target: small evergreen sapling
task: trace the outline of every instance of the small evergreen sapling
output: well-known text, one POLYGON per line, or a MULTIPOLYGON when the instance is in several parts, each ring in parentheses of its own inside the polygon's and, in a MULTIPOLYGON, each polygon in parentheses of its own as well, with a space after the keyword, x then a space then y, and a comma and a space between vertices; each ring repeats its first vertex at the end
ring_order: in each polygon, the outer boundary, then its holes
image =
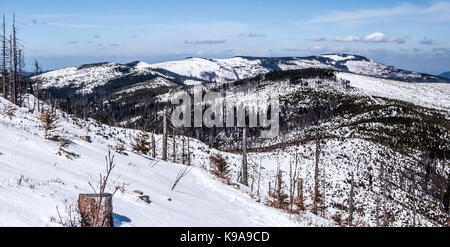
POLYGON ((229 179, 230 177, 230 172, 229 165, 224 157, 220 154, 218 154, 210 156, 210 172, 217 177, 223 179, 229 179))
POLYGON ((149 153, 150 149, 150 144, 148 140, 149 138, 148 134, 144 131, 142 131, 136 136, 135 141, 135 142, 132 146, 133 151, 137 152, 137 153, 145 155, 149 153))

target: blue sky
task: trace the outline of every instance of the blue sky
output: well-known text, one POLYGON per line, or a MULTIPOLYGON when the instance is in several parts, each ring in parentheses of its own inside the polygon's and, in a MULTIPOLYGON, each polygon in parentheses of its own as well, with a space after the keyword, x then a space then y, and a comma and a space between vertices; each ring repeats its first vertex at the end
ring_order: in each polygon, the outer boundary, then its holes
POLYGON ((128 1, 104 0, 89 1, 85 0, 63 1, 0 0, 0 13, 5 13, 10 20, 14 10, 16 14, 19 30, 29 65, 35 59, 40 60, 45 70, 96 62, 111 61, 123 63, 135 60, 142 60, 150 63, 184 58, 190 56, 221 58, 239 55, 260 56, 304 56, 335 52, 359 54, 384 63, 406 69, 435 74, 450 70, 450 1, 336 1, 320 0, 305 2, 296 0, 266 1, 246 0, 208 1, 204 0, 178 1, 173 0, 157 1, 132 0, 128 1))

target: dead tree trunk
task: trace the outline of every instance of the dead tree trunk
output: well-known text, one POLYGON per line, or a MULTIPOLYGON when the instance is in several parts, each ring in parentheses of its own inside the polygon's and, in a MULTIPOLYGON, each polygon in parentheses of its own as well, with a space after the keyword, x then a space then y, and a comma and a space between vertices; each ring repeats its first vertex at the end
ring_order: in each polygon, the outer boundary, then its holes
POLYGON ((413 223, 413 227, 416 227, 416 223, 417 209, 417 205, 416 190, 416 186, 415 177, 416 176, 412 175, 412 179, 413 195, 413 223))
POLYGON ((354 209, 353 206, 354 188, 354 175, 352 172, 351 179, 351 184, 349 200, 349 210, 348 225, 351 226, 352 226, 353 220, 353 213, 354 209))
POLYGON ((156 158, 156 146, 155 142, 154 131, 152 133, 151 146, 152 144, 152 158, 156 158))
POLYGON ((260 187, 261 181, 262 171, 262 167, 261 162, 260 160, 259 169, 258 178, 258 182, 257 187, 258 185, 257 192, 257 197, 261 196, 260 195, 260 187))
POLYGON ((386 197, 387 199, 386 192, 386 182, 385 169, 383 164, 381 164, 381 172, 380 176, 382 189, 383 203, 383 227, 387 227, 388 225, 387 213, 386 202, 386 197))
POLYGON ((315 214, 317 214, 318 210, 319 192, 319 169, 320 149, 320 141, 317 131, 316 133, 315 142, 316 146, 315 155, 315 162, 314 181, 315 185, 314 186, 314 194, 312 212, 315 214))
POLYGON ((18 94, 17 96, 18 90, 17 92, 18 70, 17 49, 17 40, 15 22, 15 14, 13 14, 13 18, 12 35, 11 46, 10 48, 13 54, 12 53, 13 69, 13 103, 16 104, 17 104, 17 100, 18 94))
POLYGON ((283 207, 283 203, 284 197, 283 199, 283 194, 282 185, 283 187, 282 172, 280 166, 278 165, 276 180, 276 200, 277 208, 281 208, 280 209, 283 207))
POLYGON ((190 145, 190 138, 187 138, 187 165, 190 166, 191 166, 191 160, 190 145))
POLYGON ((6 77, 7 73, 6 68, 6 30, 5 15, 3 14, 2 32, 1 39, 1 45, 2 45, 1 49, 2 63, 2 94, 4 98, 7 98, 7 93, 6 91, 7 87, 7 82, 6 77))
POLYGON ((377 193, 376 202, 376 216, 375 214, 376 220, 376 227, 380 227, 379 218, 379 196, 377 193))
POLYGON ((185 151, 185 137, 183 134, 182 141, 182 164, 184 165, 186 164, 185 151))
POLYGON ((297 180, 297 176, 298 158, 297 153, 296 151, 295 158, 295 165, 296 166, 292 167, 292 160, 290 163, 290 167, 289 174, 290 180, 289 195, 289 200, 290 210, 291 214, 293 211, 294 201, 295 191, 297 180))
POLYGON ((34 92, 35 98, 35 103, 37 100, 37 109, 39 113, 40 111, 40 99, 41 81, 40 75, 41 71, 40 65, 39 65, 38 61, 35 61, 34 65, 35 73, 35 88, 34 92))
POLYGON ((165 108, 163 111, 163 139, 162 156, 162 160, 167 161, 167 111, 165 108))
POLYGON ((175 163, 176 163, 176 132, 174 127, 173 132, 173 149, 172 162, 175 163))
POLYGON ((241 183, 244 185, 248 186, 248 176, 247 157, 247 131, 245 127, 244 126, 243 131, 242 152, 242 179, 241 183))
POLYGON ((304 206, 303 189, 303 179, 299 178, 298 181, 298 189, 297 206, 298 210, 304 211, 304 206))
POLYGON ((12 45, 12 35, 10 35, 9 44, 10 49, 9 50, 9 71, 10 69, 9 76, 9 88, 7 89, 8 91, 8 97, 11 101, 13 97, 13 84, 14 78, 13 61, 13 50, 11 49, 12 45))
POLYGON ((112 213, 113 209, 112 200, 112 194, 80 194, 78 200, 78 206, 82 221, 81 222, 81 227, 113 227, 113 220, 112 213))

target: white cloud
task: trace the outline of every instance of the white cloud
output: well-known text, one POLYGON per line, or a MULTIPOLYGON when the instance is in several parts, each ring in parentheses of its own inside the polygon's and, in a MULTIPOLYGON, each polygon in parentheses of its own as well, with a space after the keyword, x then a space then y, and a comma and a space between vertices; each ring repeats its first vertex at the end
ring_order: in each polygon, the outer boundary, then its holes
POLYGON ((448 57, 450 53, 450 49, 445 47, 439 47, 437 48, 433 48, 432 53, 433 51, 434 55, 436 55, 448 57))
POLYGON ((245 36, 252 38, 263 38, 268 36, 265 34, 261 34, 253 32, 250 32, 246 33, 241 33, 238 35, 245 36))
POLYGON ((388 37, 384 34, 380 32, 377 32, 370 34, 365 37, 364 40, 366 42, 386 42, 388 41, 388 37))
POLYGON ((74 28, 80 29, 89 28, 99 28, 102 26, 90 24, 71 24, 56 22, 49 22, 48 25, 59 27, 74 28))
POLYGON ((324 36, 313 36, 307 39, 309 41, 313 41, 318 42, 325 41, 328 39, 324 36))
POLYGON ((400 36, 390 37, 387 35, 381 32, 377 32, 367 35, 364 38, 360 38, 362 37, 356 35, 338 36, 334 39, 334 41, 341 42, 358 42, 377 43, 385 43, 389 42, 393 43, 402 44, 406 43, 406 36, 400 36))
POLYGON ((315 46, 310 50, 318 52, 325 51, 325 48, 321 46, 316 46, 318 45, 315 46))
POLYGON ((327 15, 318 16, 310 20, 309 23, 328 23, 349 21, 353 21, 372 18, 390 17, 394 17, 412 15, 430 15, 434 18, 437 15, 441 16, 446 17, 450 16, 450 2, 437 2, 425 7, 408 3, 404 3, 392 8, 359 9, 352 11, 338 11, 332 12, 327 15))
POLYGON ((361 37, 354 35, 348 35, 346 36, 339 36, 335 38, 335 41, 342 42, 357 42, 361 40, 361 37))
POLYGON ((391 38, 391 40, 390 41, 398 44, 402 44, 406 43, 406 41, 407 37, 405 36, 398 36, 391 38))
POLYGON ((222 44, 226 42, 225 40, 185 40, 185 44, 222 44))
POLYGON ((425 45, 434 45, 438 43, 435 40, 425 37, 420 41, 419 42, 420 44, 425 45))
POLYGON ((406 36, 400 36, 390 37, 385 34, 381 32, 376 32, 366 36, 363 41, 366 42, 379 43, 379 42, 383 43, 389 42, 393 43, 402 44, 406 43, 406 36))

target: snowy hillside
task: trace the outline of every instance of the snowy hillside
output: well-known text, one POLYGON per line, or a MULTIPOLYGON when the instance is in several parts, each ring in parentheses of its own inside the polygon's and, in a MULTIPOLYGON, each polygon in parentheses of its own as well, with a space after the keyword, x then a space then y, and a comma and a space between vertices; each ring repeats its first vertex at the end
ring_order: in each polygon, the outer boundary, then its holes
MULTIPOLYGON (((117 226, 327 226, 343 223, 348 215, 350 175, 354 174, 357 185, 354 190, 355 222, 358 226, 376 225, 377 217, 385 211, 389 226, 439 226, 447 218, 442 203, 433 193, 440 190, 435 182, 450 173, 448 161, 434 160, 431 176, 424 189, 422 183, 424 169, 420 161, 420 150, 410 149, 406 152, 382 142, 386 135, 394 143, 407 144, 414 140, 394 138, 417 138, 416 130, 426 131, 444 150, 448 148, 448 130, 438 133, 432 132, 425 117, 435 115, 434 110, 414 109, 425 113, 418 114, 398 103, 385 98, 394 89, 382 90, 382 85, 377 84, 371 89, 366 87, 372 82, 366 78, 346 73, 337 73, 338 78, 349 80, 353 89, 346 89, 332 80, 307 79, 308 88, 301 84, 290 85, 289 80, 259 82, 259 94, 278 92, 284 97, 285 111, 295 110, 287 121, 293 124, 303 122, 295 118, 298 111, 322 99, 329 101, 333 94, 350 97, 351 101, 360 104, 363 111, 355 113, 347 111, 329 121, 323 120, 319 124, 298 130, 293 129, 257 152, 252 150, 249 156, 249 187, 237 184, 241 162, 239 153, 234 154, 217 151, 196 140, 191 138, 193 169, 171 193, 170 188, 182 166, 131 153, 131 144, 138 132, 134 130, 112 127, 92 121, 86 122, 59 112, 60 122, 57 132, 64 135, 71 143, 67 150, 81 156, 73 160, 57 155, 59 143, 44 140, 41 124, 36 118, 37 113, 30 112, 29 107, 18 109, 12 119, 0 114, 0 125, 2 129, 0 148, 0 190, 3 196, 0 200, 0 225, 29 226, 59 226, 58 210, 64 219, 68 214, 67 205, 75 205, 79 193, 93 192, 88 183, 95 183, 99 173, 104 172, 104 156, 122 142, 128 155, 112 152, 116 157, 117 168, 113 172, 109 191, 117 184, 126 183, 126 190, 114 196, 114 221, 117 226), (305 212, 290 214, 265 206, 269 201, 269 188, 274 186, 276 170, 279 164, 283 175, 283 190, 287 193, 289 189, 289 170, 294 158, 298 157, 298 176, 304 180, 305 212), (312 215, 311 210, 314 182, 315 142, 309 135, 319 128, 329 137, 321 141, 320 170, 322 203, 319 217, 312 215), (210 165, 209 157, 220 152, 230 163, 232 185, 226 185, 209 174, 210 165), (401 124, 394 125, 381 121, 385 118, 395 117, 416 120, 410 125, 418 128, 403 128, 401 124), (140 190, 150 196, 151 204, 141 201, 132 190, 140 190), (92 143, 84 142, 79 136, 92 136, 92 143), (28 206, 31 199, 34 207, 28 206), (417 180, 420 185, 413 187, 417 180)), ((447 113, 448 103, 430 98, 422 102, 447 113)), ((250 91, 241 95, 239 91, 233 96, 251 102, 256 96, 250 91)), ((156 135, 157 153, 160 159, 161 136, 156 135)), ((0 98, 0 110, 10 103, 0 98)), ((239 139, 234 134, 228 136, 235 144, 239 139)), ((442 88, 442 97, 448 94, 448 88, 442 88)), ((182 139, 177 138, 178 155, 182 139)), ((433 125, 440 125, 439 119, 435 117, 433 125)), ((236 90, 242 87, 239 83, 233 86, 236 90)), ((172 151, 172 140, 167 148, 172 151)))
POLYGON ((284 57, 280 58, 252 57, 235 57, 227 59, 215 59, 189 58, 184 60, 154 64, 151 65, 152 68, 160 68, 182 75, 207 81, 218 82, 226 82, 249 78, 272 71, 287 70, 292 70, 308 68, 323 68, 339 70, 377 77, 414 82, 450 82, 444 78, 406 71, 402 70, 373 61, 361 56, 342 54, 332 54, 330 55, 304 57, 284 57))
POLYGON ((148 87, 152 88, 173 86, 179 84, 191 85, 208 82, 230 82, 253 77, 275 71, 295 70, 309 68, 317 68, 330 69, 381 78, 411 82, 450 82, 450 80, 445 78, 406 71, 382 64, 357 55, 334 54, 321 56, 272 58, 256 57, 236 57, 225 59, 188 58, 183 60, 154 64, 149 64, 142 62, 133 62, 128 64, 104 63, 85 65, 52 71, 41 75, 44 89, 67 91, 74 91, 70 94, 79 94, 83 95, 95 93, 95 89, 105 87, 118 87, 128 86, 138 83, 143 83, 148 87))
POLYGON ((146 76, 146 85, 153 87, 164 86, 169 86, 173 85, 172 78, 159 73, 150 69, 148 64, 141 62, 135 62, 133 63, 123 65, 114 63, 105 63, 86 65, 58 70, 53 71, 42 74, 39 78, 43 82, 42 86, 44 89, 55 88, 74 88, 76 94, 88 94, 93 93, 95 88, 104 86, 109 82, 122 78, 142 76, 146 76))
MULTIPOLYGON (((287 192, 288 188, 290 166, 298 153, 300 167, 298 171, 300 177, 304 179, 307 193, 306 204, 311 205, 315 156, 315 132, 319 131, 322 135, 320 157, 321 183, 324 199, 324 217, 329 218, 338 215, 344 220, 348 215, 348 210, 351 173, 355 174, 358 186, 355 193, 354 204, 358 209, 358 217, 360 224, 374 226, 382 213, 382 207, 386 207, 389 226, 409 226, 413 225, 430 226, 442 225, 446 220, 446 196, 450 194, 447 188, 447 179, 450 173, 450 163, 445 157, 450 147, 450 133, 448 123, 450 116, 450 84, 440 83, 412 83, 383 79, 343 72, 334 72, 329 75, 326 70, 298 71, 272 73, 256 78, 226 84, 226 102, 238 101, 263 107, 265 100, 276 95, 280 96, 281 108, 280 120, 281 126, 280 136, 274 139, 266 140, 258 138, 258 130, 252 131, 250 162, 256 174, 251 174, 252 179, 258 180, 259 166, 263 175, 261 190, 268 194, 269 182, 274 184, 277 165, 282 168, 287 192), (424 159, 425 150, 432 150, 434 158, 430 160, 424 159), (385 185, 388 189, 382 192, 385 185)), ((206 142, 212 139, 211 145, 216 145, 225 150, 240 152, 240 141, 242 137, 236 129, 216 129, 212 136, 207 132, 193 132, 206 142)), ((166 102, 172 98, 174 93, 158 95, 159 101, 166 102)), ((204 90, 219 91, 224 86, 211 84, 206 86, 204 90)))
POLYGON ((417 105, 434 108, 450 110, 450 83, 411 83, 378 78, 349 73, 340 72, 336 74, 337 78, 350 81, 350 86, 357 88, 363 93, 369 95, 383 97, 400 100, 413 103, 417 105))
MULTIPOLYGON (((153 160, 146 156, 137 155, 130 152, 130 143, 137 131, 118 128, 113 128, 93 122, 86 122, 58 113, 60 120, 57 132, 64 135, 71 143, 68 150, 80 156, 72 160, 56 154, 58 150, 58 143, 44 139, 40 121, 36 119, 36 113, 31 113, 28 108, 18 108, 12 119, 1 115, 0 124, 2 131, 0 135, 0 214, 0 226, 60 226, 58 211, 63 219, 69 215, 68 206, 75 205, 79 193, 92 193, 88 182, 95 184, 99 173, 104 173, 104 158, 110 148, 123 141, 129 155, 113 152, 117 166, 112 174, 111 183, 107 190, 112 191, 117 184, 126 184, 126 191, 119 191, 114 197, 114 225, 119 226, 273 226, 328 225, 332 223, 306 213, 301 216, 290 216, 280 211, 265 206, 233 186, 228 186, 215 179, 201 167, 206 165, 210 152, 217 152, 192 139, 195 166, 173 191, 169 191, 182 165, 153 160), (150 197, 150 205, 141 200, 132 190, 140 190, 150 197), (85 142, 79 138, 87 134, 92 137, 92 143, 85 142)), ((0 110, 10 103, 0 97, 0 110)), ((157 145, 159 150, 161 137, 157 136, 157 145)))

